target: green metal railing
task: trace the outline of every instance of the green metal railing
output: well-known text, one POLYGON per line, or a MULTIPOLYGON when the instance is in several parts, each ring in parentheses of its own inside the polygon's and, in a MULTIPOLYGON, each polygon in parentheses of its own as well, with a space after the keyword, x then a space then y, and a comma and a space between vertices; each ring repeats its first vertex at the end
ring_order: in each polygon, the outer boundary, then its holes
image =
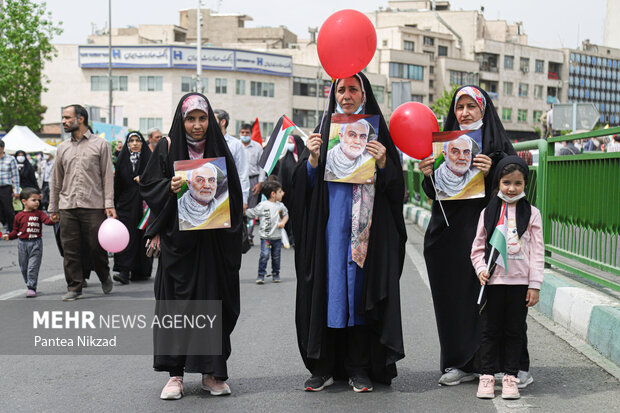
MULTIPOLYGON (((527 192, 527 199, 541 210, 545 244, 545 264, 560 268, 620 292, 620 152, 612 153, 592 152, 568 156, 555 156, 554 143, 611 135, 620 133, 620 127, 608 129, 551 138, 547 140, 538 140, 516 143, 514 147, 516 151, 538 150, 538 164, 530 167, 530 176, 527 192)), ((429 209, 431 204, 421 188, 422 174, 417 168, 417 161, 412 161, 407 169, 410 203, 429 209)))

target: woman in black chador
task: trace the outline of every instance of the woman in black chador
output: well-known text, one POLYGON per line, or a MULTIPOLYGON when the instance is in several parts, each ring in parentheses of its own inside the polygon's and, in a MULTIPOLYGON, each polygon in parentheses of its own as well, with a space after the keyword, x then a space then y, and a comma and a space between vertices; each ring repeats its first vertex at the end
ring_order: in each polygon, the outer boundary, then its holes
POLYGON ((146 237, 151 238, 158 234, 161 241, 161 251, 155 281, 156 314, 161 315, 171 300, 189 305, 200 300, 221 300, 221 352, 217 355, 206 355, 192 351, 213 344, 193 330, 183 336, 172 334, 161 328, 154 329, 154 370, 170 372, 170 379, 161 393, 161 399, 180 399, 183 394, 183 373, 202 373, 202 388, 214 395, 230 394, 230 389, 226 382, 228 377, 227 360, 231 352, 230 338, 239 314, 239 270, 241 261, 242 207, 242 193, 234 161, 207 99, 201 94, 191 93, 182 97, 175 112, 168 139, 162 139, 158 144, 141 178, 141 194, 151 209, 151 215, 146 237), (228 181, 231 229, 221 229, 180 231, 177 209, 177 195, 183 183, 181 177, 174 177, 174 161, 181 160, 210 158, 225 157, 228 181), (172 346, 177 352, 167 351, 172 346))
MULTIPOLYGON (((474 380, 477 367, 475 360, 481 337, 481 327, 477 302, 480 285, 471 262, 470 255, 480 213, 489 202, 494 168, 506 154, 515 154, 491 100, 485 91, 475 86, 464 86, 455 93, 445 125, 444 130, 469 130, 469 134, 482 142, 482 152, 473 158, 473 165, 484 173, 486 195, 482 198, 442 201, 449 225, 447 226, 438 202, 433 202, 432 215, 424 238, 424 253, 433 300, 441 349, 440 366, 442 375, 438 383, 446 385, 455 385, 465 381, 474 380)), ((420 162, 420 169, 424 173, 423 188, 429 199, 436 199, 430 176, 434 174, 433 167, 434 160, 432 156, 420 162)))
POLYGON ((114 255, 114 265, 113 270, 120 272, 112 277, 123 284, 127 284, 130 279, 134 281, 147 279, 151 276, 152 266, 152 258, 146 257, 144 231, 138 228, 145 211, 145 204, 139 192, 139 180, 151 156, 151 152, 146 142, 140 132, 135 131, 128 134, 124 145, 117 158, 114 180, 114 201, 118 218, 128 229, 130 236, 129 244, 124 250, 114 255))
POLYGON ((348 379, 355 392, 373 391, 373 381, 389 384, 396 375, 396 362, 404 357, 401 320, 399 279, 403 268, 406 234, 402 211, 404 192, 404 182, 398 154, 367 78, 360 73, 349 78, 336 80, 332 87, 328 113, 322 121, 321 133, 312 134, 306 143, 307 149, 301 156, 294 173, 292 187, 293 197, 292 219, 296 245, 295 258, 297 280, 296 319, 298 343, 302 358, 311 375, 304 385, 306 391, 319 391, 333 383, 334 378, 348 379), (375 183, 359 184, 324 181, 331 117, 334 112, 347 115, 356 114, 380 115, 378 138, 367 143, 366 149, 376 160, 375 183))
POLYGON ((36 177, 34 168, 27 158, 26 154, 23 150, 19 150, 15 152, 15 156, 18 167, 20 179, 20 185, 21 189, 29 187, 34 188, 40 190, 36 177))

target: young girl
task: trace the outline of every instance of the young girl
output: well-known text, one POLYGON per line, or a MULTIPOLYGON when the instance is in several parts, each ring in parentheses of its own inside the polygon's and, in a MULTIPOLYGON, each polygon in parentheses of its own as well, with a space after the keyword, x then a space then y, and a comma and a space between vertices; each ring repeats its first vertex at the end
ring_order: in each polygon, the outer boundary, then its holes
POLYGON ((528 167, 525 161, 516 156, 507 156, 498 163, 493 183, 499 186, 497 193, 482 212, 478 224, 476 237, 472 246, 471 259, 481 284, 485 286, 486 300, 482 313, 482 338, 480 347, 481 373, 477 397, 482 398, 494 398, 494 373, 505 372, 502 382, 502 399, 516 399, 520 397, 517 385, 519 381, 516 377, 519 367, 519 358, 521 354, 528 307, 534 306, 539 301, 539 292, 543 279, 544 255, 544 246, 540 211, 525 199, 525 187, 528 177, 528 167), (507 221, 506 241, 506 261, 495 249, 491 258, 492 265, 487 273, 487 263, 492 249, 489 243, 500 218, 507 221), (499 366, 500 345, 503 346, 504 361, 503 366, 499 366))

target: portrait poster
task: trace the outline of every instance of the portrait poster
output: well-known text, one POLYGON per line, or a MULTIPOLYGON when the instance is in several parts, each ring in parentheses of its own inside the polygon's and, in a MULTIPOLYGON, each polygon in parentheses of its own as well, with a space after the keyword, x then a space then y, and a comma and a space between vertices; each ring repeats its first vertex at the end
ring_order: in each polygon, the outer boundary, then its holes
POLYGON ((341 114, 332 114, 324 180, 329 181, 356 184, 370 184, 374 182, 375 166, 375 159, 366 149, 367 143, 377 139, 379 128, 379 116, 366 114, 349 115, 341 114))
POLYGON ((481 130, 464 132, 446 132, 433 134, 433 155, 436 160, 434 167, 434 175, 437 192, 437 200, 458 200, 485 197, 485 191, 484 176, 483 172, 473 166, 473 158, 482 152, 482 139, 481 130))
POLYGON ((177 197, 179 231, 230 228, 231 224, 226 164, 225 157, 177 161, 174 164, 175 175, 183 178, 183 183, 177 197))

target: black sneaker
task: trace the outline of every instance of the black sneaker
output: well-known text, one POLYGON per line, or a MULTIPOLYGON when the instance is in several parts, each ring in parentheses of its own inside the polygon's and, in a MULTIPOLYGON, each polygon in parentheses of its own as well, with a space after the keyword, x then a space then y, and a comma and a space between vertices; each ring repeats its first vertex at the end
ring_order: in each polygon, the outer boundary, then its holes
POLYGON ((310 391, 317 392, 322 390, 326 387, 334 384, 333 377, 329 376, 317 376, 313 375, 305 382, 304 387, 304 391, 310 391))
POLYGON ((129 284, 130 280, 129 275, 130 274, 124 271, 119 272, 119 273, 114 275, 113 278, 115 281, 119 282, 124 285, 129 284))
POLYGON ((362 376, 358 375, 359 376, 354 376, 349 379, 349 383, 353 388, 354 392, 373 392, 373 385, 370 379, 366 376, 362 376))

